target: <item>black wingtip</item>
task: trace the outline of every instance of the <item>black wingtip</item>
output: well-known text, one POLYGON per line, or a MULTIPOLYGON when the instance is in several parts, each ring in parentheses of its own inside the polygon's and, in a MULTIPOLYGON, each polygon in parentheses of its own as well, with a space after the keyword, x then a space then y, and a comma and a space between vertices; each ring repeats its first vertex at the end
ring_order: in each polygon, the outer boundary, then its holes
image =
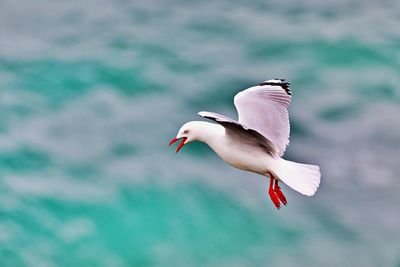
POLYGON ((285 81, 285 79, 275 79, 271 80, 268 80, 261 83, 257 85, 259 86, 263 86, 267 85, 272 86, 280 86, 283 90, 284 88, 285 92, 289 95, 292 95, 290 87, 290 83, 285 81))

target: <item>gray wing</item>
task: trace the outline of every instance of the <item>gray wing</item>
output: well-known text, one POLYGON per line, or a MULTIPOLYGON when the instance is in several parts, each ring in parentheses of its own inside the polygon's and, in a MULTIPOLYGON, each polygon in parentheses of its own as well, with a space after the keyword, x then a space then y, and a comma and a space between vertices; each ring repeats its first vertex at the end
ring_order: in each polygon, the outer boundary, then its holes
POLYGON ((273 143, 255 130, 247 128, 240 123, 226 116, 212 112, 202 111, 197 114, 203 117, 214 121, 222 125, 226 130, 227 135, 229 135, 242 141, 249 145, 261 147, 265 152, 275 156, 276 152, 276 149, 273 143))
POLYGON ((275 145, 278 156, 282 156, 289 142, 290 125, 289 124, 289 117, 287 108, 291 101, 291 92, 289 87, 289 83, 282 79, 273 79, 261 83, 238 93, 234 99, 234 103, 238 112, 238 122, 246 127, 256 130, 275 145))

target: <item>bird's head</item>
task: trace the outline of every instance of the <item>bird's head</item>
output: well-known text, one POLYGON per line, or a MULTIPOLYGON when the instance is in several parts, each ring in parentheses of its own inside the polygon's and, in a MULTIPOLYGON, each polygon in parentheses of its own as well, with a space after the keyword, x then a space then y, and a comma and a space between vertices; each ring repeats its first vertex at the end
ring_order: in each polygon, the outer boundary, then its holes
POLYGON ((178 132, 177 136, 174 138, 169 142, 169 146, 178 141, 178 140, 182 140, 178 146, 176 150, 177 154, 181 148, 186 144, 193 141, 199 140, 199 136, 201 135, 202 128, 202 124, 206 123, 205 122, 195 121, 185 123, 178 132))

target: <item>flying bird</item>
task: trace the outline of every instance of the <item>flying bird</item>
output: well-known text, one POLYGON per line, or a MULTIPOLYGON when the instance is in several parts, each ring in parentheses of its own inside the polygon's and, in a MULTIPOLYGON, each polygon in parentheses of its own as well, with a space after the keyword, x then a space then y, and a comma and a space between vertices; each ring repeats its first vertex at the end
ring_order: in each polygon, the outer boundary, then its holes
POLYGON ((306 196, 313 196, 319 187, 321 177, 319 166, 299 163, 283 159, 282 157, 289 142, 290 127, 288 109, 292 94, 290 88, 290 84, 283 79, 271 79, 244 90, 235 95, 234 102, 238 115, 238 121, 213 112, 201 111, 199 115, 216 123, 201 121, 191 121, 184 124, 180 129, 176 137, 171 140, 169 146, 181 139, 181 143, 177 146, 176 153, 186 144, 195 141, 205 142, 221 158, 227 163, 236 168, 256 173, 269 178, 269 196, 276 208, 280 210, 281 204, 287 205, 287 200, 280 187, 279 182, 283 183, 294 190, 306 196))

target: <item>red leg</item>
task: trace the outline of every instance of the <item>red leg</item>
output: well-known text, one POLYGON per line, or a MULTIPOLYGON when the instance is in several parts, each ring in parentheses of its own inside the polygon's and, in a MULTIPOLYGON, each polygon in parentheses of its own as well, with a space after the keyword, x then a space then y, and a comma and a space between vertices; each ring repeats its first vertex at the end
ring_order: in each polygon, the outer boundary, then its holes
POLYGON ((270 181, 269 190, 268 192, 271 199, 273 203, 276 207, 278 209, 280 209, 280 202, 278 196, 274 190, 273 187, 273 183, 274 179, 272 175, 270 175, 270 181))
POLYGON ((279 185, 278 184, 278 180, 275 180, 275 182, 274 189, 273 189, 276 194, 281 202, 286 206, 287 205, 287 201, 285 196, 280 189, 279 185))

